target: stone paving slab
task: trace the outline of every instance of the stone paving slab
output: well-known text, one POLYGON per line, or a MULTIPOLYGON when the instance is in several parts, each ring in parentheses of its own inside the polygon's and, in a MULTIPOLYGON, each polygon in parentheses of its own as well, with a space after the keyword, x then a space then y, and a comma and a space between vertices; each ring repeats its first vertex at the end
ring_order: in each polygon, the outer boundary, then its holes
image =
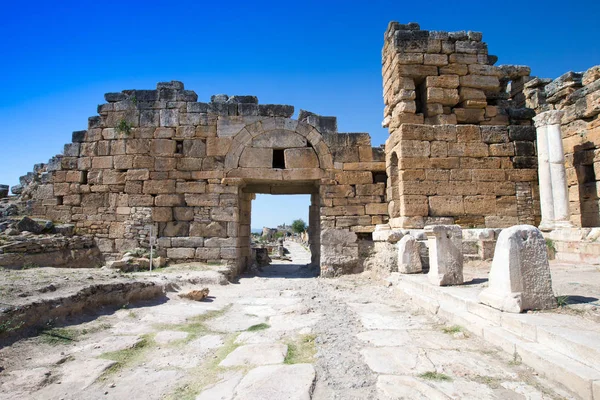
POLYGON ((249 371, 239 384, 236 389, 234 400, 256 400, 275 399, 298 400, 310 400, 311 396, 312 388, 316 375, 314 367, 309 364, 297 364, 293 365, 284 365, 262 366, 249 371))
POLYGON ((261 344, 251 344, 238 347, 227 356, 219 365, 223 367, 276 364, 283 363, 288 350, 288 346, 277 343, 263 343, 261 344))

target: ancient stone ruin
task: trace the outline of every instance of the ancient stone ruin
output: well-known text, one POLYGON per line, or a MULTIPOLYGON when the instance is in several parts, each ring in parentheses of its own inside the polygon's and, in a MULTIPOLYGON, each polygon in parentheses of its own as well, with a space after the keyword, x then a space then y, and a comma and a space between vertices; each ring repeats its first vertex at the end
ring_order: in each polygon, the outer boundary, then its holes
POLYGON ((0 184, 0 260, 3 301, 0 314, 0 349, 25 337, 51 333, 67 343, 41 358, 35 341, 8 348, 11 361, 0 366, 0 391, 14 398, 69 398, 130 397, 133 390, 163 398, 171 391, 174 398, 310 398, 320 383, 320 398, 375 398, 406 398, 553 397, 537 374, 543 375, 585 399, 600 399, 600 341, 597 267, 600 261, 600 65, 551 80, 532 76, 529 66, 496 65, 480 32, 423 31, 418 24, 391 22, 385 32, 382 56, 384 120, 390 134, 384 145, 374 145, 367 133, 338 133, 336 118, 300 110, 296 118, 293 105, 260 104, 256 96, 220 94, 203 103, 179 81, 159 82, 154 90, 127 90, 107 95, 84 131, 76 131, 62 153, 23 176, 8 198, 8 187, 0 184), (264 228, 261 243, 251 235, 252 200, 259 194, 310 194, 308 230, 293 240, 284 240, 276 229, 264 228), (102 311, 93 329, 70 330, 85 339, 76 346, 67 328, 86 326, 77 317, 102 311), (492 350, 467 351, 471 334, 497 347, 492 350), (342 279, 290 279, 362 274, 342 279), (559 307, 558 313, 519 313, 559 307), (549 257, 577 264, 549 263, 549 257), (421 309, 436 315, 434 320, 422 314, 421 309), (560 296, 558 288, 575 291, 560 296), (254 279, 236 279, 244 272, 254 279), (572 299, 580 308, 567 308, 572 299), (499 348, 511 355, 498 357, 499 348), (72 379, 83 371, 85 380, 72 379))
MULTIPOLYGON (((250 234, 251 202, 257 193, 311 195, 308 239, 315 264, 320 266, 323 277, 363 271, 382 248, 390 256, 397 245, 372 233, 392 229, 414 237, 425 268, 429 267, 424 226, 458 224, 463 230, 465 259, 491 259, 499 229, 519 224, 541 225, 545 229, 597 226, 598 206, 595 154, 597 148, 599 67, 594 67, 584 74, 570 73, 554 81, 531 77, 529 66, 497 65, 480 32, 445 32, 421 30, 418 24, 390 23, 385 33, 382 62, 385 110, 383 124, 391 133, 384 146, 374 147, 367 133, 339 133, 335 117, 326 117, 302 110, 294 120, 294 106, 261 104, 255 96, 214 95, 208 103, 198 102, 198 96, 178 81, 159 83, 156 90, 129 90, 105 95, 106 103, 98 106, 98 115, 89 118, 87 130, 74 132, 72 142, 59 154, 21 178, 21 185, 11 188, 26 204, 31 215, 74 225, 78 234, 90 236, 106 261, 115 260, 131 249, 148 247, 151 231, 156 232, 158 253, 173 262, 188 261, 229 263, 238 274, 251 263, 250 234)), ((559 237, 566 242, 588 237, 591 232, 577 229, 559 237)), ((597 255, 595 244, 584 249, 597 255)), ((397 272, 397 264, 385 268, 397 272)), ((566 253, 561 242, 558 254, 566 253)))

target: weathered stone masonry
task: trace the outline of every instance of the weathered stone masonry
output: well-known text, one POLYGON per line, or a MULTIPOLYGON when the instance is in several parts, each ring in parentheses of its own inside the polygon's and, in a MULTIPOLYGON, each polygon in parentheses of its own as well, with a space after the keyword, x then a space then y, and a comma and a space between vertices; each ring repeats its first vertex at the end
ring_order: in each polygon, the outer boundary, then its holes
POLYGON ((338 133, 336 119, 301 111, 298 121, 291 118, 295 108, 284 105, 261 105, 254 96, 213 96, 210 103, 197 103, 197 95, 178 82, 159 83, 156 90, 133 90, 105 94, 107 103, 98 107, 99 116, 90 117, 87 131, 74 132, 72 143, 65 146, 64 155, 53 158, 47 165, 38 165, 35 173, 24 179, 36 181, 25 190, 24 196, 33 198, 32 213, 59 221, 75 223, 78 233, 93 234, 100 249, 107 259, 115 258, 127 250, 147 244, 151 229, 158 235, 158 252, 174 261, 191 260, 209 262, 227 262, 243 269, 250 254, 250 207, 255 193, 289 194, 304 193, 313 195, 310 213, 311 245, 324 274, 333 275, 360 270, 359 247, 364 240, 368 242, 376 224, 387 222, 387 205, 384 198, 386 181, 383 148, 372 148, 368 134, 338 133))
MULTIPOLYGON (((210 103, 197 102, 197 95, 178 82, 159 83, 156 90, 133 90, 105 94, 107 103, 99 106, 98 115, 89 119, 88 131, 75 132, 65 151, 21 178, 20 186, 12 189, 28 200, 32 214, 75 224, 79 233, 92 234, 107 261, 134 247, 146 246, 151 229, 157 234, 160 254, 176 261, 190 260, 227 262, 241 270, 249 259, 251 202, 256 193, 287 194, 310 194, 309 235, 314 264, 320 265, 324 276, 361 271, 379 259, 370 256, 391 245, 381 243, 396 230, 409 230, 422 245, 425 237, 421 229, 430 224, 457 224, 464 228, 493 228, 463 231, 465 258, 490 259, 500 228, 521 224, 540 225, 540 197, 538 179, 538 155, 542 172, 551 169, 567 183, 552 191, 554 211, 577 227, 599 226, 599 163, 600 67, 595 67, 584 73, 568 73, 553 81, 530 76, 529 66, 495 65, 497 57, 490 55, 480 32, 445 32, 421 30, 418 24, 391 22, 385 32, 382 59, 384 122, 390 133, 384 147, 372 147, 368 133, 337 133, 337 120, 301 110, 296 121, 293 106, 259 104, 256 96, 213 96, 210 103), (544 112, 554 113, 552 135, 561 134, 565 155, 546 160, 546 146, 537 154, 535 118, 540 127, 548 118, 539 115, 544 112)), ((568 254, 573 237, 586 239, 576 250, 598 260, 597 230, 562 229, 551 232, 559 254, 568 254)), ((548 187, 543 188, 544 205, 549 201, 548 187)), ((427 265, 426 253, 421 245, 422 264, 427 265)), ((562 225, 553 221, 549 230, 562 225)))
POLYGON ((430 223, 459 224, 465 228, 497 228, 523 223, 538 224, 539 214, 535 143, 536 132, 531 120, 535 112, 524 107, 523 85, 529 76, 530 68, 521 66, 494 66, 497 57, 488 55, 488 50, 480 32, 442 32, 421 30, 418 24, 403 25, 392 21, 386 32, 382 56, 385 108, 383 125, 389 128, 390 136, 386 143, 386 162, 389 179, 388 190, 390 224, 392 228, 421 228, 430 223))

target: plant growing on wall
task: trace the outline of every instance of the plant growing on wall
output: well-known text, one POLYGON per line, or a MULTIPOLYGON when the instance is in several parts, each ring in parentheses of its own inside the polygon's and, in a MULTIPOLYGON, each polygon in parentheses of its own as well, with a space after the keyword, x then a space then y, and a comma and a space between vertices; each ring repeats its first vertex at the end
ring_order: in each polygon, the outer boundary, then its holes
POLYGON ((126 134, 124 135, 128 135, 131 133, 132 125, 128 123, 125 119, 121 119, 117 125, 116 128, 117 132, 122 133, 126 134))

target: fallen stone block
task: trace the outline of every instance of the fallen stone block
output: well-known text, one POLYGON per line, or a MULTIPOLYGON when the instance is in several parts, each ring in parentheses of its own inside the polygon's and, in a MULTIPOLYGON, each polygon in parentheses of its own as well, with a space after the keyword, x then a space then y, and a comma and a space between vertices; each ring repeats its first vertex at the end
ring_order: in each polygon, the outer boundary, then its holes
POLYGON ((458 285, 463 284, 463 261, 462 238, 462 229, 457 225, 430 225, 423 228, 428 239, 430 269, 429 270, 428 277, 431 283, 439 286, 458 285))
POLYGON ((53 225, 51 221, 38 221, 28 217, 24 217, 16 224, 16 228, 21 232, 27 231, 36 234, 40 234, 45 231, 49 231, 53 229, 53 225))
POLYGON ((197 301, 201 301, 208 296, 209 292, 209 288, 204 288, 200 290, 193 290, 187 293, 182 293, 177 295, 181 298, 185 298, 191 300, 197 301))
POLYGON ((534 310, 555 308, 557 304, 552 289, 552 283, 545 240, 540 230, 531 225, 518 225, 503 230, 499 235, 489 276, 489 287, 479 294, 479 299, 482 303, 507 312, 519 313, 525 310, 534 310))

